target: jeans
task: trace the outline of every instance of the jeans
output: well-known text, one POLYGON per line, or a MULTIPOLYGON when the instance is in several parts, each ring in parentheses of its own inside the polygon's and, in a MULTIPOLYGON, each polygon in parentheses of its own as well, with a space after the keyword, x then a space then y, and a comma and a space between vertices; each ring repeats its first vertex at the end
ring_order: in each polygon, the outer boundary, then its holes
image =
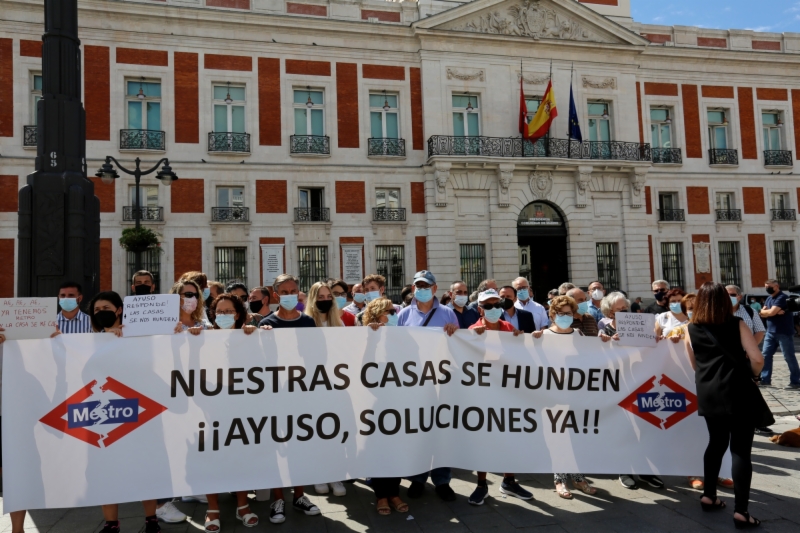
POLYGON ((715 503, 717 495, 717 482, 722 460, 726 450, 730 447, 732 458, 732 475, 734 483, 735 503, 735 512, 744 513, 748 512, 748 505, 752 474, 751 452, 754 434, 754 428, 739 417, 727 416, 709 416, 705 418, 709 434, 709 442, 704 455, 704 475, 705 479, 704 494, 715 503))
POLYGON ((790 374, 790 383, 800 385, 800 368, 795 353, 793 334, 779 334, 767 332, 764 339, 762 352, 764 357, 764 366, 761 373, 761 377, 762 383, 767 384, 771 383, 773 360, 773 356, 776 352, 779 345, 780 345, 785 360, 789 368, 790 374))
POLYGON ((451 469, 448 467, 441 467, 418 475, 408 477, 407 479, 412 482, 426 483, 429 475, 434 486, 449 484, 452 478, 451 469))

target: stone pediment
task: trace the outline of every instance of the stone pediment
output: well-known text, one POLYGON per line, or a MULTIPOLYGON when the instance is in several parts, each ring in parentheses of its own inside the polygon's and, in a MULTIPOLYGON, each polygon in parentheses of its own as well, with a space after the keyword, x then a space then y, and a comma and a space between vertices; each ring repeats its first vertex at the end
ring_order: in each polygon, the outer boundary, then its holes
POLYGON ((414 27, 421 29, 457 31, 529 38, 536 40, 561 40, 618 44, 643 45, 649 44, 647 40, 574 0, 475 0, 415 23, 414 27))

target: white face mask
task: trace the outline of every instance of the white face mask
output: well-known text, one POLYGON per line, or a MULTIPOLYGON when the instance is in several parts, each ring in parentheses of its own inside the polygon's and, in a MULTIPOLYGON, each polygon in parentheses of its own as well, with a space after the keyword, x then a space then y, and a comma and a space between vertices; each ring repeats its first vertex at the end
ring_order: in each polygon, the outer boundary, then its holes
POLYGON ((591 298, 596 301, 601 300, 603 299, 604 295, 603 291, 599 289, 594 289, 591 294, 591 298))
POLYGON ((469 296, 465 295, 459 295, 455 296, 454 301, 455 305, 459 307, 463 307, 467 304, 469 296))

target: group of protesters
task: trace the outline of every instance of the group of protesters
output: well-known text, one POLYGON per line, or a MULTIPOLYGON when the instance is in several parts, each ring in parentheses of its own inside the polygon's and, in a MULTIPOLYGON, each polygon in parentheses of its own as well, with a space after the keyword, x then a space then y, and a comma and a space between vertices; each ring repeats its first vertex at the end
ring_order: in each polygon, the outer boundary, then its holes
MULTIPOLYGON (((209 280, 203 272, 185 272, 168 292, 180 296, 180 317, 174 333, 196 335, 212 329, 241 329, 245 335, 282 328, 366 326, 374 330, 394 326, 437 327, 450 336, 459 329, 469 329, 480 335, 489 330, 540 338, 544 335, 572 335, 599 337, 599 342, 618 342, 616 314, 631 311, 631 303, 622 292, 607 292, 600 281, 590 283, 587 291, 569 282, 550 292, 546 306, 535 302, 528 280, 521 276, 502 286, 492 279, 483 280, 473 293, 464 281, 456 281, 440 293, 434 273, 424 270, 416 273, 397 305, 386 296, 386 279, 374 273, 352 286, 339 279, 319 280, 302 293, 299 279, 289 273, 277 276, 271 286, 250 288, 239 282, 224 284, 209 280)), ((764 368, 761 380, 770 381, 771 361, 766 367, 758 345, 765 333, 761 319, 741 303, 742 291, 739 287, 707 283, 695 294, 688 294, 660 280, 653 283, 653 292, 661 311, 656 318, 657 338, 685 343, 697 375, 699 414, 705 416, 709 429, 709 446, 704 457, 705 477, 688 479, 693 489, 703 489, 702 509, 715 512, 726 506, 716 495, 717 485, 733 488, 736 494, 735 522, 737 527, 755 527, 760 523, 746 512, 752 470, 750 458, 754 429, 737 409, 734 379, 752 379, 764 368), (753 365, 753 375, 742 376, 741 365, 726 360, 715 339, 753 365), (733 479, 719 478, 722 457, 729 445, 733 456, 733 479)), ((96 332, 123 336, 123 298, 114 291, 99 292, 84 306, 81 285, 65 281, 59 291, 58 328, 52 335, 96 332)), ((443 467, 408 477, 407 498, 421 498, 430 477, 437 496, 445 501, 455 501, 450 468, 443 467)), ((366 479, 376 495, 376 511, 381 515, 409 512, 409 506, 400 496, 401 477, 366 479)), ((170 499, 143 501, 146 533, 160 532, 159 521, 180 522, 187 518, 170 499)), ((554 487, 560 498, 574 499, 571 489, 591 495, 597 492, 582 473, 555 473, 554 487)), ((218 494, 186 496, 184 500, 207 502, 204 531, 214 533, 222 530, 218 494)), ((785 312, 785 299, 780 301, 780 285, 773 279, 766 282, 773 295, 760 313, 769 326, 785 312)), ((236 518, 247 528, 259 524, 259 517, 250 509, 248 491, 236 492, 236 518)), ((157 292, 155 277, 148 271, 138 271, 132 277, 131 292, 138 296, 157 292)), ((498 492, 527 501, 534 496, 518 483, 513 473, 504 473, 498 492)), ((269 521, 275 524, 285 522, 286 496, 282 488, 272 488, 269 521)), ((304 487, 292 488, 291 507, 309 516, 322 513, 304 493, 304 487)), ((642 483, 658 489, 665 487, 659 476, 622 474, 618 481, 629 490, 642 483)), ((119 533, 120 527, 117 505, 103 505, 104 533, 119 533)), ((489 493, 485 472, 478 472, 477 485, 467 501, 472 505, 482 505, 489 493)), ((348 480, 315 484, 315 493, 345 496, 348 480)), ((12 533, 21 533, 26 511, 12 512, 12 533)), ((792 383, 800 382, 792 368, 792 383)))

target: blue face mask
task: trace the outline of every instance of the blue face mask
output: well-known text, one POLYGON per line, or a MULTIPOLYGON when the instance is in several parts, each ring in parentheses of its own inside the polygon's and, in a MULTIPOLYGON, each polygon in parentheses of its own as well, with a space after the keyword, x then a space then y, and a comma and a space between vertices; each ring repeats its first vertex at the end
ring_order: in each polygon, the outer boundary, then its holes
POLYGON ((527 289, 519 289, 517 293, 517 296, 519 300, 523 301, 527 301, 529 298, 529 290, 527 289))
POLYGON ((370 291, 366 293, 366 301, 369 302, 379 299, 381 297, 379 291, 370 291))
POLYGON ((739 304, 738 297, 734 296, 730 296, 731 302, 734 307, 739 304))
POLYGON ((399 316, 396 312, 394 315, 388 315, 388 320, 385 325, 388 326, 398 326, 399 316))
POLYGON ((571 326, 574 320, 572 316, 556 316, 555 321, 556 326, 561 329, 569 329, 571 326))
POLYGON ((63 311, 70 312, 74 310, 78 307, 78 303, 76 298, 63 298, 59 300, 59 304, 63 311))
POLYGON ((501 317, 503 313, 503 309, 494 308, 488 310, 484 309, 484 317, 488 323, 496 323, 501 317))
POLYGON ((360 293, 353 293, 353 298, 355 302, 360 304, 365 302, 366 298, 366 294, 360 293))
POLYGON ((347 304, 347 300, 346 297, 335 297, 336 304, 337 306, 340 310, 344 308, 347 304))
POLYGON ((298 295, 294 294, 289 295, 280 295, 280 306, 284 309, 288 311, 294 310, 298 304, 298 295))
POLYGON ((675 314, 679 314, 682 313, 681 305, 680 302, 673 302, 669 304, 669 310, 675 314))
POLYGON ((546 301, 548 302, 546 302, 548 306, 551 304, 552 300, 550 299, 548 300, 546 301))
POLYGON ((578 305, 578 314, 582 315, 587 313, 589 309, 589 302, 583 302, 578 305))
POLYGON ((217 326, 221 329, 231 329, 235 324, 235 316, 228 314, 224 314, 215 316, 215 322, 217 326))
POLYGON ((692 317, 693 312, 692 311, 688 311, 687 314, 688 318, 691 319, 692 317))
POLYGON ((203 300, 207 300, 210 296, 210 290, 209 288, 205 288, 202 292, 203 296, 203 300))
POLYGON ((432 290, 428 288, 429 289, 416 289, 414 293, 416 300, 422 303, 427 303, 433 298, 433 294, 432 290))

